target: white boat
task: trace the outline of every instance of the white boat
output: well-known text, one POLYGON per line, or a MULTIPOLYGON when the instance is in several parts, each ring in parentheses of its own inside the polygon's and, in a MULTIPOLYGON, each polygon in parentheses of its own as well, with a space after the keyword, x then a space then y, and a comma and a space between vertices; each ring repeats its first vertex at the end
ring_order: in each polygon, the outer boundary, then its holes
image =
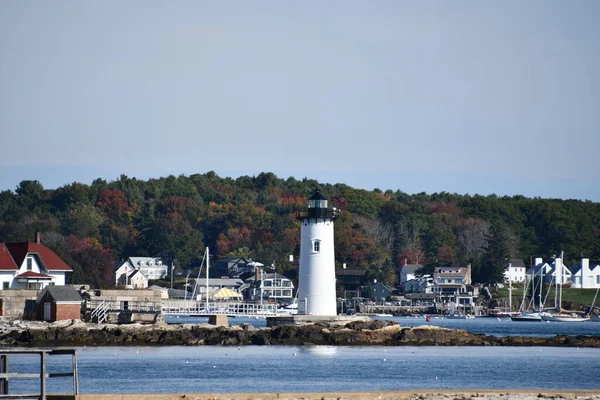
POLYGON ((511 319, 512 321, 525 322, 540 322, 542 321, 542 317, 540 313, 521 313, 520 315, 512 316, 511 315, 511 319))
POLYGON ((469 319, 474 319, 474 316, 469 314, 464 314, 456 312, 451 314, 445 315, 445 318, 450 319, 464 319, 462 320, 469 319))
POLYGON ((591 319, 588 317, 583 317, 579 315, 575 314, 555 313, 551 314, 546 314, 541 316, 542 320, 546 321, 559 322, 585 322, 591 319))

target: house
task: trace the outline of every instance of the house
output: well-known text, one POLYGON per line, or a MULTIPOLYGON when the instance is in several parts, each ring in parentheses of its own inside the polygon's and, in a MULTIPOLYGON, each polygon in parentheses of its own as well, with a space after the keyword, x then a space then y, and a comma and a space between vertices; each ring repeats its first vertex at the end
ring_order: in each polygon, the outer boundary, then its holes
POLYGON ((363 285, 366 278, 366 270, 357 268, 344 268, 340 269, 337 269, 335 273, 336 275, 336 284, 342 286, 344 291, 355 291, 359 289, 361 285, 363 285))
POLYGON ((263 265, 251 259, 247 259, 243 257, 223 257, 215 262, 214 266, 211 266, 209 273, 209 278, 220 278, 224 277, 237 278, 244 278, 244 276, 249 276, 254 273, 255 267, 258 264, 263 265))
POLYGON ((505 269, 504 274, 504 278, 506 282, 525 282, 527 273, 527 269, 522 259, 510 259, 505 269))
POLYGON ((384 302, 388 297, 393 295, 394 290, 386 285, 380 282, 375 282, 372 286, 372 298, 376 301, 380 301, 384 302))
POLYGON ((551 265, 545 262, 544 262, 542 258, 535 258, 534 265, 527 270, 527 279, 531 279, 531 277, 537 277, 537 279, 542 276, 544 283, 552 283, 553 281, 551 274, 551 272, 553 269, 551 265))
POLYGON ((572 277, 569 280, 572 288, 590 288, 594 289, 600 288, 600 265, 590 265, 589 259, 583 257, 579 265, 575 265, 568 267, 572 277))
POLYGON ((406 282, 407 282, 416 278, 416 272, 423 267, 421 264, 407 264, 403 265, 400 271, 399 281, 400 285, 402 285, 406 282))
POLYGON ((62 320, 81 320, 81 315, 83 298, 80 295, 72 286, 64 286, 48 285, 41 291, 36 300, 37 315, 38 319, 51 322, 62 320))
POLYGON ((153 280, 162 279, 166 277, 168 273, 168 267, 160 258, 150 257, 131 257, 124 261, 119 261, 115 267, 115 285, 134 289, 147 288, 149 280, 153 280))
POLYGON ((249 286, 246 290, 246 294, 245 298, 256 301, 261 299, 261 290, 263 300, 273 300, 278 302, 287 303, 291 302, 294 297, 294 285, 292 281, 283 275, 276 273, 264 273, 249 279, 249 286), (261 285, 261 277, 262 279, 262 288, 261 285))
POLYGON ((61 286, 65 285, 65 275, 73 271, 59 256, 47 247, 40 243, 40 235, 38 232, 35 242, 0 243, 0 290, 15 289, 30 289, 39 290, 43 289, 49 285, 54 285, 61 286))
POLYGON ((402 289, 404 292, 417 293, 434 293, 434 287, 433 278, 429 275, 425 275, 422 277, 411 279, 407 281, 402 284, 402 289))
POLYGON ((435 286, 436 300, 442 304, 447 303, 467 305, 472 306, 474 297, 477 297, 471 284, 471 265, 464 267, 456 267, 452 266, 436 267, 434 273, 433 281, 435 286))

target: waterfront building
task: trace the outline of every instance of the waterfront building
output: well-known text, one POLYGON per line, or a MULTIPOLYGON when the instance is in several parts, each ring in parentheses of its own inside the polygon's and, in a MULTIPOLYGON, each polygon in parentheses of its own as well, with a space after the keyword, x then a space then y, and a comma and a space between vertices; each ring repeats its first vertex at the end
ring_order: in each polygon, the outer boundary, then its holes
POLYGON ((336 208, 329 209, 327 199, 317 190, 308 200, 306 210, 297 214, 301 224, 300 263, 299 272, 298 303, 298 315, 333 316, 337 315, 334 240, 334 221, 336 217, 336 208))
POLYGON ((522 283, 520 282, 525 282, 526 278, 526 268, 524 263, 522 259, 510 259, 504 270, 504 278, 506 282, 510 282, 514 283, 517 282, 522 283))
POLYGON ((399 278, 399 282, 400 286, 404 286, 402 285, 407 282, 416 278, 416 272, 423 267, 421 264, 404 264, 400 269, 399 278))
POLYGON ((168 273, 168 267, 160 258, 152 257, 131 257, 124 261, 119 261, 115 267, 115 285, 133 289, 137 289, 148 288, 148 280, 153 280, 162 279, 166 277, 168 273))
POLYGON ((73 271, 57 254, 41 243, 41 235, 37 232, 35 242, 24 242, 0 243, 0 290, 15 289, 26 289, 41 290, 50 285, 65 285, 65 274, 73 271))
POLYGON ((261 272, 256 274, 254 278, 250 278, 248 281, 249 286, 246 290, 247 297, 249 300, 258 301, 262 298, 264 300, 288 304, 294 299, 294 286, 292 281, 283 275, 276 273, 265 273, 261 272))

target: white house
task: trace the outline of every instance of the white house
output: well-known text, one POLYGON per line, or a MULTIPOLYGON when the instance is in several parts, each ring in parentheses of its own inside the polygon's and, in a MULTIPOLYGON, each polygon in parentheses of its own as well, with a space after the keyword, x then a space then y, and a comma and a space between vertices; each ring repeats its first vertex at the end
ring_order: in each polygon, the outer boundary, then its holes
MULTIPOLYGON (((262 293, 263 299, 267 299, 282 302, 280 301, 286 302, 291 301, 294 297, 294 286, 292 281, 283 275, 276 273, 264 273, 262 276, 263 283, 262 288, 262 293)), ((255 275, 254 283, 251 286, 250 298, 253 300, 259 300, 261 295, 261 276, 259 276, 257 280, 255 275)))
POLYGON ((525 282, 527 273, 527 269, 522 259, 510 259, 505 269, 504 273, 504 277, 506 282, 525 282))
POLYGON ((542 258, 535 258, 534 265, 527 270, 527 279, 530 280, 534 275, 538 279, 542 276, 544 283, 553 283, 553 277, 550 273, 553 271, 553 267, 549 263, 544 262, 542 258))
POLYGON ((589 259, 583 258, 580 265, 569 266, 569 270, 571 274, 569 281, 571 283, 571 287, 576 288, 590 288, 595 289, 600 287, 600 265, 594 265, 590 266, 589 259))
POLYGON ((402 285, 407 282, 416 278, 416 272, 423 266, 420 264, 406 264, 402 266, 400 274, 400 285, 402 285))
POLYGON ((148 285, 148 281, 154 279, 161 279, 167 276, 168 272, 168 266, 162 262, 161 258, 145 257, 131 257, 125 261, 118 262, 115 269, 115 285, 130 288, 146 288, 148 285))
POLYGON ((73 271, 58 255, 48 248, 40 243, 40 235, 36 234, 36 243, 27 242, 7 243, 0 243, 0 290, 15 289, 31 289, 40 290, 51 284, 56 285, 65 285, 65 274, 73 271))

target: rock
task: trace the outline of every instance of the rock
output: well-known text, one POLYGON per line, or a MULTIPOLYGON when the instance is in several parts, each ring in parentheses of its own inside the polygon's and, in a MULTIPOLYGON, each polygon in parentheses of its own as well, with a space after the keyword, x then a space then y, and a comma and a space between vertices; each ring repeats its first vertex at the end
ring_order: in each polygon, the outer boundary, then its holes
POLYGON ((148 345, 224 345, 233 346, 253 344, 258 345, 302 345, 306 344, 327 345, 377 345, 400 346, 411 345, 520 346, 545 346, 600 347, 600 338, 583 336, 557 336, 549 338, 518 337, 514 336, 496 337, 431 326, 404 328, 391 321, 375 320, 373 321, 355 321, 342 326, 323 324, 285 325, 268 328, 257 328, 247 325, 228 327, 216 327, 205 324, 183 325, 166 325, 161 323, 153 325, 130 324, 126 325, 107 325, 86 324, 80 321, 66 321, 54 323, 14 321, 9 323, 0 323, 0 346, 55 346, 114 345, 139 346, 148 345))

